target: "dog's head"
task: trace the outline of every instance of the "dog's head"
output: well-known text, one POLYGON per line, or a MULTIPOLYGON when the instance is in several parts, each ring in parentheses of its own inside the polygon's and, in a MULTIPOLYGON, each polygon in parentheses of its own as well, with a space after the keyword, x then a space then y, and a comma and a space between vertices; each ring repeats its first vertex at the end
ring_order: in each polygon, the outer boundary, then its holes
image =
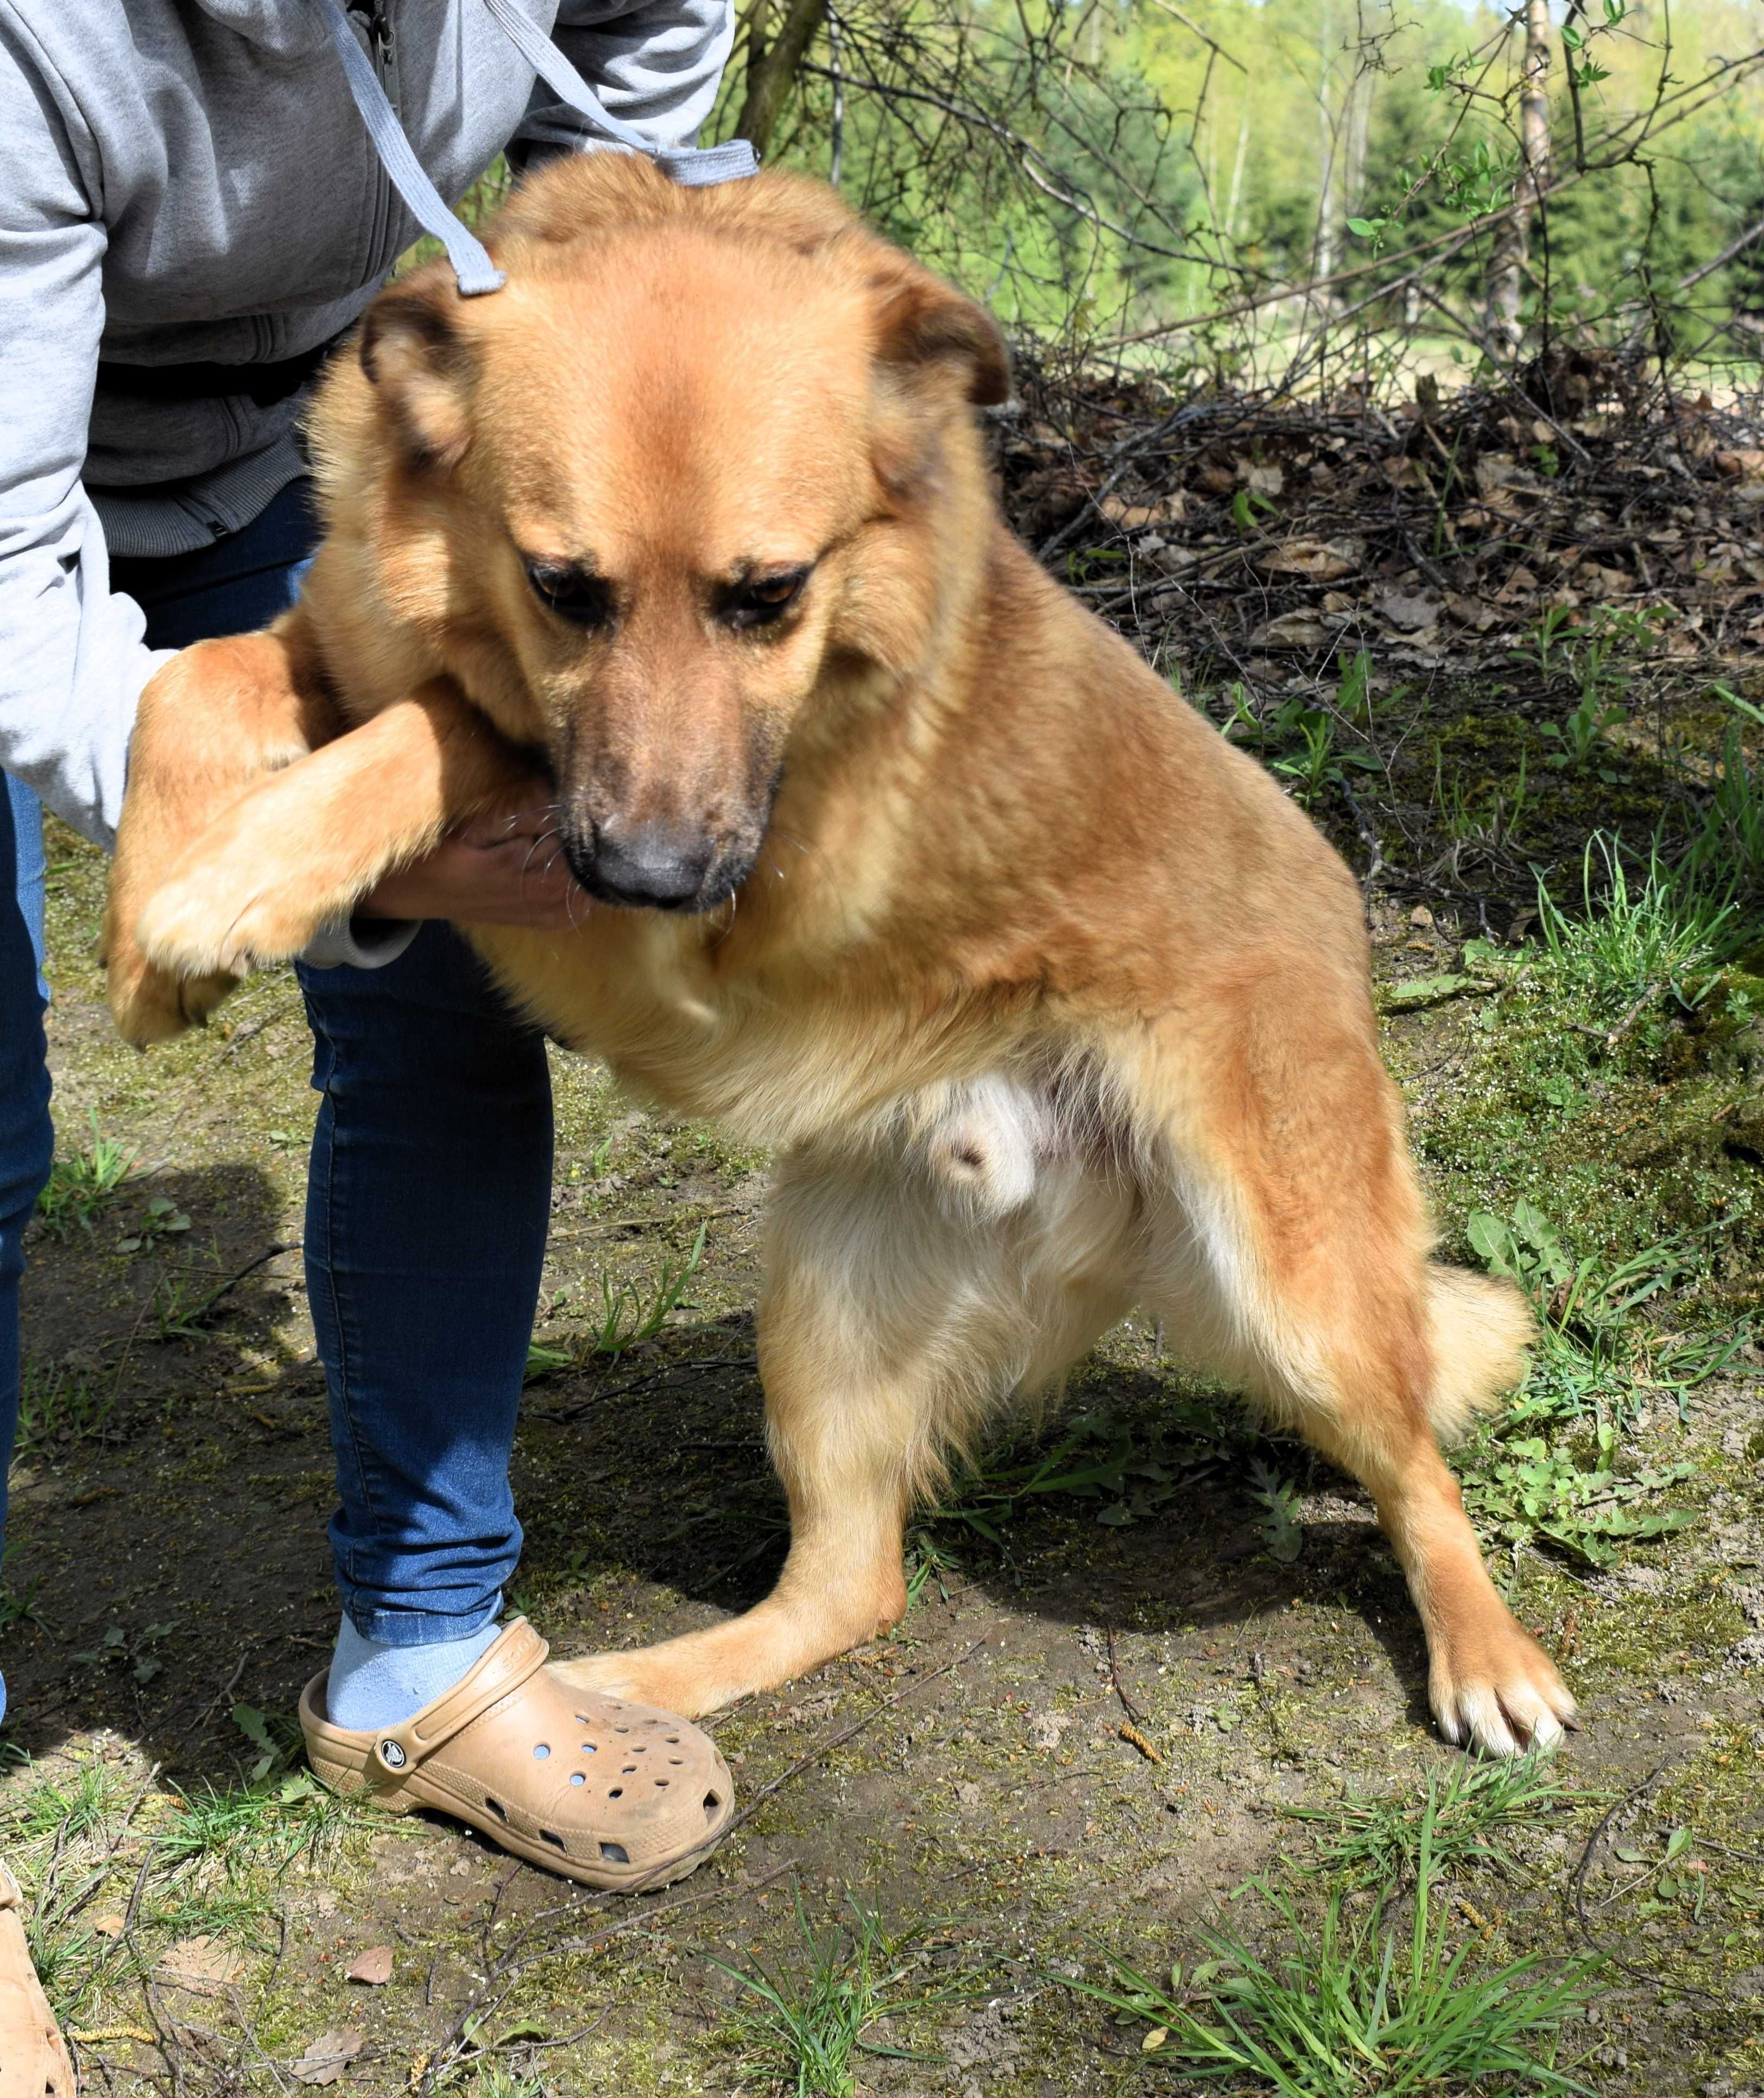
POLYGON ((1009 385, 1004 346, 987 314, 865 230, 820 186, 771 175, 720 190, 681 190, 634 159, 598 155, 566 163, 530 182, 490 236, 507 286, 494 296, 463 300, 442 265, 395 285, 369 310, 360 336, 385 598, 436 638, 441 658, 507 734, 544 750, 558 785, 563 844, 579 880, 605 901, 671 910, 704 911, 734 892, 758 854, 786 754, 813 740, 840 662, 909 671, 931 642, 946 565, 984 557, 985 490, 971 406, 1003 399, 1009 385))

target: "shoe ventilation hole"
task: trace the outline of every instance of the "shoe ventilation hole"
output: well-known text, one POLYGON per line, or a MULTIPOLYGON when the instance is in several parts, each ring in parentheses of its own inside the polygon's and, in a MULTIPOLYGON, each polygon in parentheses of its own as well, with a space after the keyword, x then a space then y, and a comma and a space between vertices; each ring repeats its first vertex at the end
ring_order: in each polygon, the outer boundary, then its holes
POLYGON ((561 1854, 564 1851, 565 1846, 561 1837, 553 1832, 542 1830, 540 1833, 541 1840, 554 1847, 561 1854))
POLYGON ((669 1761, 671 1767, 683 1767, 684 1759, 679 1758, 669 1758, 669 1761))
POLYGON ((704 1797, 703 1806, 707 1823, 713 1819, 721 1804, 719 1795, 711 1791, 704 1797))
POLYGON ((598 1745, 590 1741, 581 1743, 581 1753, 584 1754, 593 1754, 598 1753, 598 1745))
POLYGON ((636 1770, 636 1765, 623 1766, 621 1775, 627 1775, 634 1774, 636 1770))
POLYGON ((628 1852, 623 1845, 610 1842, 602 1842, 599 1846, 602 1860, 626 1864, 630 1862, 628 1852))
POLYGON ((507 1812, 501 1802, 486 1795, 484 1803, 486 1810, 493 1813, 499 1819, 506 1822, 507 1819, 507 1812))
POLYGON ((532 1753, 535 1759, 542 1760, 548 1758, 551 1752, 550 1745, 543 1742, 534 1745, 532 1753))
POLYGON ((579 1771, 570 1775, 569 1783, 573 1786, 580 1786, 585 1784, 586 1780, 584 1774, 579 1771))
POLYGON ((670 1780, 665 1779, 657 1779, 654 1783, 656 1789, 667 1789, 670 1780))
POLYGON ((615 1732, 622 1734, 629 1733, 630 1730, 627 1726, 618 1725, 614 1727, 615 1732))
POLYGON ((610 1789, 608 1796, 609 1799, 617 1799, 622 1797, 623 1787, 610 1789))
POLYGON ((580 1727, 586 1727, 592 1723, 587 1715, 578 1714, 574 1715, 577 1724, 580 1727))
POLYGON ((669 1745, 679 1745, 679 1736, 667 1736, 669 1745))
POLYGON ((630 1752, 635 1753, 646 1753, 647 1743, 640 1742, 634 1745, 630 1752))

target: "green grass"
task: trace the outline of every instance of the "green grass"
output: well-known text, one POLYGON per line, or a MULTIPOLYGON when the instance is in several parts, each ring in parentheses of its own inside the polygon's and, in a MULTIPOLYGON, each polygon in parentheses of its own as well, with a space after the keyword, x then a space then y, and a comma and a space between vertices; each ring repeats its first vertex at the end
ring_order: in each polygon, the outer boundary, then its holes
MULTIPOLYGON (((1727 724, 1716 783, 1686 856, 1686 866, 1700 876, 1727 882, 1740 893, 1755 897, 1764 890, 1764 775, 1748 765, 1738 721, 1727 724)), ((1714 694, 1732 710, 1753 724, 1764 725, 1764 710, 1718 684, 1714 694)))
POLYGON ((1470 1867, 1512 1870, 1512 1860, 1500 1840, 1503 1833, 1539 1820, 1570 1796, 1547 1760, 1530 1757, 1485 1762, 1461 1758, 1430 1772, 1421 1796, 1371 1797, 1350 1790, 1341 1802, 1329 1808, 1288 1808, 1286 1816, 1322 1830, 1311 1871, 1339 1875, 1357 1885, 1372 1879, 1392 1885, 1420 1875, 1424 1838, 1432 1871, 1442 1876, 1470 1867))
POLYGON ((1744 924, 1731 893, 1723 893, 1705 872, 1683 863, 1674 869, 1663 862, 1656 841, 1643 869, 1633 877, 1626 868, 1618 838, 1595 832, 1585 847, 1581 876, 1582 915, 1569 915, 1540 880, 1538 894, 1539 928, 1550 974, 1558 992, 1631 1025, 1635 1005, 1670 994, 1688 1009, 1699 1003, 1720 963, 1744 943, 1744 924))
POLYGON ((169 1944, 201 1934, 269 1944, 264 1920, 277 1908, 279 1878, 301 1856, 317 1857, 335 1848, 349 1811, 303 1773, 225 1789, 210 1784, 169 1794, 94 1754, 53 1775, 20 1771, 0 1797, 0 1851, 16 1871, 28 1895, 26 1932, 50 2004, 64 2022, 80 2018, 93 2003, 147 1969, 169 1944), (107 1913, 130 1919, 127 1933, 94 1927, 107 1913))
POLYGON ((160 1855, 170 1866, 217 1864, 230 1880, 260 1869, 279 1873, 304 1853, 315 1853, 334 1843, 348 1815, 345 1806, 303 1771, 286 1777, 253 1781, 236 1787, 218 1788, 210 1782, 190 1790, 177 1789, 177 1811, 155 1827, 152 1841, 160 1855))
MULTIPOLYGON (((1108 2007, 1129 2030, 1142 2029, 1141 2061, 1190 2083, 1226 2083, 1234 2091, 1275 2092, 1280 2098, 1407 2098, 1470 2091, 1586 2092, 1556 2060, 1561 2028, 1585 2011, 1599 1963, 1580 1959, 1552 1967, 1536 1954, 1499 1965, 1485 1962, 1441 1885, 1448 1856, 1463 1863, 1487 1854, 1490 1822, 1472 1834, 1460 1794, 1448 1806, 1446 1789, 1430 1787, 1411 1825, 1389 1809, 1371 1827, 1363 1812, 1344 1819, 1340 1837, 1350 1871, 1386 1857, 1384 1885, 1375 1897, 1334 1887, 1319 1922, 1307 1921, 1292 1892, 1264 1881, 1255 1883, 1283 1949, 1267 1952, 1234 1932, 1206 1929, 1196 1933, 1204 1957, 1186 1973, 1179 1963, 1163 1979, 1110 1955, 1104 1982, 1069 1981, 1068 1986, 1108 2007), (1401 1866, 1413 1881, 1407 1899, 1396 1898, 1393 1874, 1401 1866)), ((1521 1797, 1512 1819, 1528 1811, 1521 1797)))
POLYGON ((8 1798, 0 1815, 0 1833, 6 1846, 29 1846, 60 1839, 63 1844, 78 1841, 102 1829, 125 1803, 127 1788, 115 1767, 92 1757, 78 1762, 71 1777, 59 1780, 46 1777, 26 1786, 8 1798))
POLYGON ((682 1304, 687 1285, 703 1262, 706 1228, 701 1224, 689 1253, 682 1260, 665 1262, 659 1275, 648 1281, 617 1280, 603 1271, 599 1279, 601 1301, 595 1326, 568 1344, 529 1341, 525 1379, 529 1384, 559 1372, 579 1371, 595 1357, 616 1357, 657 1335, 682 1304))
POLYGON ((38 1197, 35 1214, 37 1222, 54 1237, 64 1242, 70 1240, 77 1229, 90 1236, 97 1214, 116 1196, 134 1165, 136 1155, 117 1141, 101 1135, 94 1109, 90 1115, 93 1140, 88 1150, 54 1160, 47 1182, 38 1197))
POLYGON ((23 1366, 15 1455, 19 1458, 58 1454, 78 1443, 103 1439, 109 1425, 116 1402, 115 1385, 94 1389, 90 1380, 63 1367, 52 1367, 28 1359, 23 1366))
POLYGON ((776 2091, 792 2092, 795 2098, 853 2098, 859 2087, 854 2056, 924 2060, 927 2056, 872 2035, 883 2019, 920 2013, 972 1993, 967 1985, 932 1985, 927 1925, 890 1935, 874 1911, 852 1900, 849 1925, 818 1933, 808 1920, 799 1890, 795 1905, 802 1958, 795 1968, 710 1960, 735 1984, 745 2001, 730 2021, 726 2037, 776 2091))

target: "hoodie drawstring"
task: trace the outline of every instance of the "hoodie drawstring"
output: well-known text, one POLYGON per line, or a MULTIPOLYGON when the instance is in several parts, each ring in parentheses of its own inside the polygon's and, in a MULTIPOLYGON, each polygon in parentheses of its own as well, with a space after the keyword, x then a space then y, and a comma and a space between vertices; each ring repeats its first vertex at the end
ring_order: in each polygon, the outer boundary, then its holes
MULTIPOLYGON (((340 0, 315 0, 344 70, 352 99, 387 173, 421 227, 444 246, 462 296, 472 296, 498 291, 506 281, 480 243, 447 206, 411 148, 374 67, 350 29, 340 0)), ((735 139, 715 148, 668 150, 656 147, 633 127, 611 115, 553 42, 542 33, 512 0, 483 0, 486 9, 524 59, 557 96, 617 145, 643 152, 676 182, 697 186, 748 177, 757 170, 757 157, 748 141, 735 139)))

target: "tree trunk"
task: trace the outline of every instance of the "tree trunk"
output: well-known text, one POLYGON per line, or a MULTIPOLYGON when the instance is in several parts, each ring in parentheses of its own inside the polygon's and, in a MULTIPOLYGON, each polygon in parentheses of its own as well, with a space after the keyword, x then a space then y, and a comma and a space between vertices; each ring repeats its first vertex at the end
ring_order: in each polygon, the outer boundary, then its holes
POLYGON ((769 42, 764 36, 774 18, 771 0, 758 0, 750 31, 750 51, 744 96, 736 129, 737 135, 748 138, 763 158, 779 119, 794 90, 797 69, 827 15, 827 0, 789 0, 769 42))
POLYGON ((1244 166, 1250 133, 1248 84, 1246 81, 1241 87, 1240 126, 1230 193, 1225 215, 1225 230, 1227 240, 1235 240, 1244 166))
POLYGON ((1524 276, 1529 257, 1531 223, 1548 170, 1550 142, 1547 93, 1551 56, 1548 0, 1525 0, 1525 51, 1520 96, 1520 162, 1512 205, 1496 226, 1489 266, 1485 327, 1490 348, 1511 359, 1524 345, 1520 313, 1524 276))
MULTIPOLYGON (((1331 14, 1326 1, 1319 19, 1319 70, 1316 99, 1319 120, 1319 210, 1312 267, 1313 282, 1327 278, 1333 272, 1335 260, 1335 172, 1336 137, 1329 106, 1331 14)), ((1322 294, 1327 303, 1329 294, 1322 294)))

